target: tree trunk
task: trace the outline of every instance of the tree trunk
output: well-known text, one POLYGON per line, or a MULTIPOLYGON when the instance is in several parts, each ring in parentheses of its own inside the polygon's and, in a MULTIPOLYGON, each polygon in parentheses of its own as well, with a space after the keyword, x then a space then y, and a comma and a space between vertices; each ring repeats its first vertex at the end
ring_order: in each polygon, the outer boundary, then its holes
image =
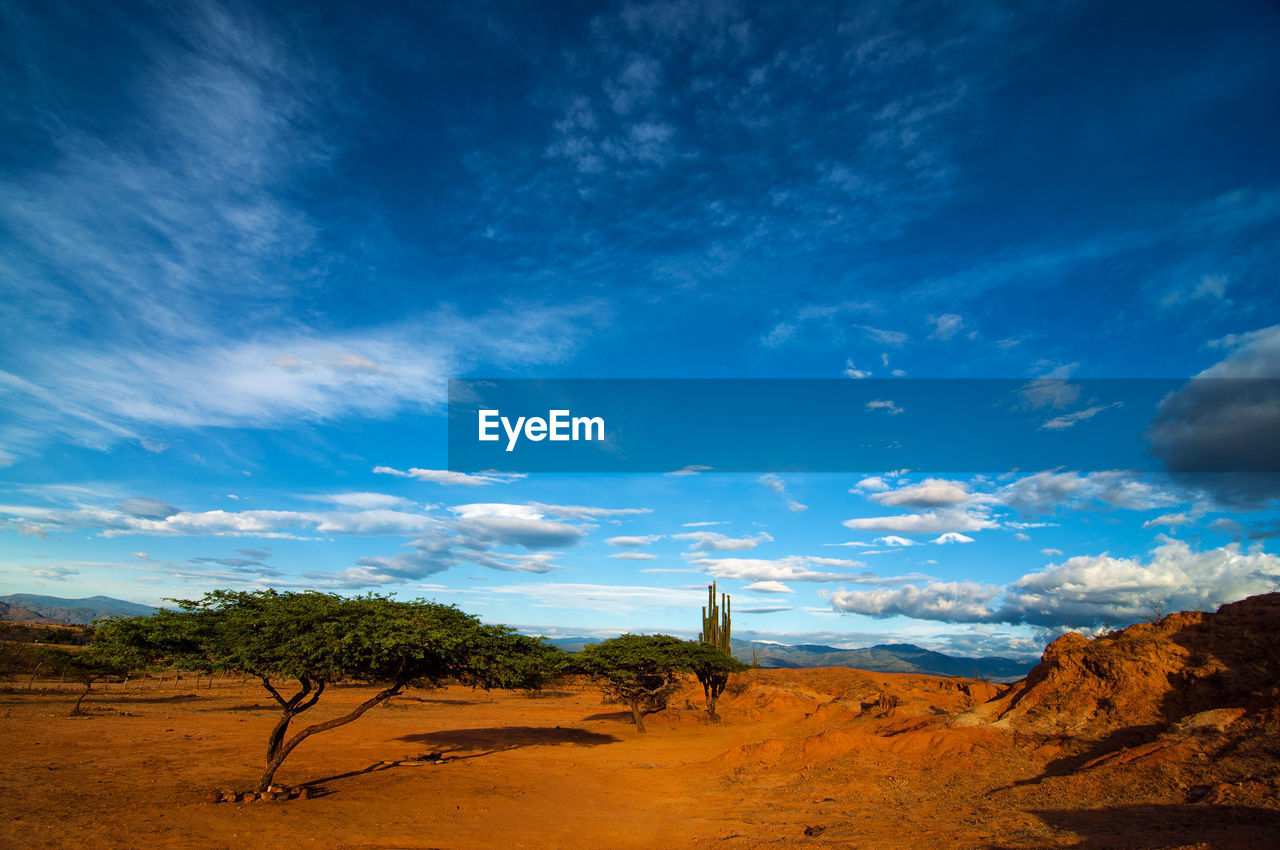
POLYGON ((81 708, 82 701, 90 694, 92 682, 88 680, 85 684, 85 689, 80 695, 76 701, 68 716, 75 717, 85 714, 81 708))
MULTIPOLYGON (((272 783, 276 772, 291 752, 303 741, 312 735, 348 724, 356 720, 369 709, 378 704, 401 692, 404 683, 397 683, 362 703, 347 715, 307 727, 298 733, 281 746, 277 744, 274 755, 269 757, 264 771, 256 790, 260 792, 266 791, 272 783)), ((319 698, 319 691, 304 704, 308 709, 319 698)), ((285 719, 277 727, 282 737, 288 724, 285 719)), ((300 708, 295 714, 305 709, 300 708)))
POLYGON ((709 718, 714 722, 719 722, 721 718, 719 716, 716 711, 716 704, 719 698, 708 694, 707 701, 709 718))
POLYGON ((641 707, 639 698, 631 699, 629 703, 635 725, 639 733, 645 733, 646 731, 642 717, 643 713, 641 707))

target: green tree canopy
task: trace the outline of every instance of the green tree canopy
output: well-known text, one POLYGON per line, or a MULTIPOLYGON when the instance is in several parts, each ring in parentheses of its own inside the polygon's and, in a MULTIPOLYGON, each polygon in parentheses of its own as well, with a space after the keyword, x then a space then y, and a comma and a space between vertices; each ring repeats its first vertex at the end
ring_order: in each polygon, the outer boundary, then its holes
POLYGON ((538 688, 563 668, 563 652, 545 642, 517 634, 508 627, 487 625, 452 606, 420 600, 404 602, 373 594, 350 598, 318 592, 282 593, 272 590, 248 592, 217 589, 200 600, 175 600, 179 610, 162 610, 151 616, 112 620, 100 626, 93 647, 130 663, 210 672, 232 671, 255 676, 281 708, 281 717, 269 736, 265 768, 257 790, 267 790, 284 759, 307 737, 355 721, 370 708, 414 685, 435 685, 450 680, 485 688, 538 688), (315 705, 329 683, 353 679, 383 686, 379 692, 342 717, 309 726, 285 739, 292 719, 315 705), (299 685, 292 695, 282 694, 271 680, 294 679, 299 685))
POLYGON ((643 714, 646 709, 665 707, 666 700, 679 686, 681 673, 691 671, 694 644, 668 635, 640 635, 628 634, 584 647, 575 658, 573 667, 599 681, 606 695, 629 706, 638 731, 644 733, 643 714))
POLYGON ((747 666, 715 645, 700 642, 690 644, 688 651, 689 668, 703 686, 709 717, 714 721, 719 721, 719 716, 716 711, 716 704, 727 685, 731 674, 747 670, 747 666))

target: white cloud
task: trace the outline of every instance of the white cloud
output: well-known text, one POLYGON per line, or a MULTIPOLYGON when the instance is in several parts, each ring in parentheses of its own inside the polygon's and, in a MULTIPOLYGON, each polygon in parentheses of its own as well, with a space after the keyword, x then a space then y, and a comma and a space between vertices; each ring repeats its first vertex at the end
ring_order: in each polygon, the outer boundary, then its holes
POLYGON ((712 467, 704 465, 692 464, 684 467, 680 469, 664 473, 665 476, 680 477, 695 475, 705 472, 712 471, 712 467))
POLYGON ((964 320, 960 315, 952 313, 946 313, 938 316, 929 316, 927 321, 934 326, 930 336, 943 341, 949 340, 964 328, 964 320))
POLYGON ((877 544, 892 547, 907 547, 921 545, 915 541, 903 537, 889 535, 891 536, 876 537, 873 541, 877 544))
POLYGON ((1146 521, 1141 525, 1144 529, 1161 526, 1166 526, 1172 528, 1176 528, 1195 521, 1195 517, 1189 512, 1184 511, 1176 513, 1165 514, 1146 521))
POLYGON ((877 492, 890 489, 890 485, 881 476, 871 476, 860 480, 855 486, 854 490, 866 492, 877 492))
POLYGON ((1105 404, 1094 405, 1086 409, 1058 416, 1046 421, 1041 425, 1041 429, 1048 430, 1064 430, 1072 427, 1081 421, 1086 421, 1107 410, 1122 407, 1123 403, 1118 401, 1105 404))
MULTIPOLYGON (((874 327, 866 324, 856 326, 862 330, 876 343, 883 345, 898 347, 904 344, 909 338, 907 334, 899 331, 889 330, 874 327)), ((888 367, 888 354, 882 354, 883 366, 888 367)))
POLYGON ((887 415, 899 415, 906 411, 892 400, 881 400, 877 399, 866 403, 865 408, 867 412, 876 413, 881 413, 887 415))
POLYGON ((1173 490, 1142 479, 1136 474, 1122 471, 1101 471, 1082 475, 1074 472, 1041 472, 1021 478, 1002 487, 994 496, 998 502, 1026 514, 1048 514, 1060 507, 1094 501, 1123 509, 1141 511, 1174 505, 1185 501, 1184 495, 1173 490))
POLYGON ((662 538, 662 535, 646 535, 642 536, 619 536, 608 538, 604 542, 610 545, 621 547, 641 547, 652 543, 662 538))
POLYGON ((450 511, 457 514, 459 527, 480 537, 507 545, 519 545, 532 548, 554 547, 574 544, 582 539, 587 532, 576 526, 547 519, 535 506, 500 503, 475 503, 449 507, 450 511))
POLYGON ((629 613, 641 609, 659 608, 697 611, 700 599, 705 603, 705 590, 700 588, 672 588, 556 582, 540 582, 493 587, 488 589, 491 594, 523 597, 536 607, 542 607, 577 610, 581 609, 605 613, 629 613))
POLYGON ((1186 543, 1162 536, 1147 561, 1106 555, 1078 556, 1026 575, 1003 587, 965 582, 931 582, 923 587, 912 584, 890 589, 834 592, 828 598, 835 611, 883 616, 901 615, 926 620, 1025 623, 1055 628, 1101 624, 1122 625, 1150 615, 1153 610, 1212 609, 1235 600, 1280 589, 1280 557, 1264 552, 1260 543, 1243 552, 1238 543, 1197 553, 1186 543))
POLYGON ((303 497, 310 500, 329 502, 344 507, 356 509, 395 508, 403 508, 410 507, 414 504, 407 499, 391 495, 372 492, 349 492, 323 495, 308 495, 303 497))
POLYGON ((1205 274, 1192 286, 1168 292, 1161 300, 1160 304, 1162 308, 1166 308, 1198 302, 1222 302, 1229 305, 1233 302, 1226 297, 1226 291, 1230 278, 1224 274, 1205 274))
POLYGON ((971 501, 972 495, 967 485, 962 482, 944 479, 928 478, 919 483, 905 486, 886 492, 882 492, 868 497, 873 501, 882 505, 894 507, 935 508, 951 506, 971 501))
POLYGON ((615 559, 642 561, 656 559, 658 556, 651 553, 637 552, 622 552, 610 554, 608 557, 615 559))
POLYGON ((500 483, 506 483, 527 477, 523 473, 465 473, 446 470, 411 468, 405 471, 385 466, 378 466, 373 469, 374 474, 383 474, 416 479, 421 481, 449 486, 457 485, 468 486, 477 486, 500 483))
POLYGON ((838 559, 827 559, 798 556, 789 556, 778 559, 716 558, 701 557, 690 559, 690 564, 718 579, 734 579, 751 582, 770 581, 784 582, 789 581, 817 582, 859 580, 864 574, 833 573, 810 569, 814 566, 855 567, 861 566, 860 562, 838 559))
POLYGON ((974 542, 974 538, 969 537, 965 535, 954 532, 947 532, 934 539, 932 542, 936 544, 970 543, 974 542))
POLYGON ((565 518, 575 519, 592 518, 604 518, 645 514, 653 512, 651 508, 610 508, 595 506, 565 505, 557 505, 532 502, 530 506, 545 513, 565 518))
POLYGON ((744 586, 743 590, 766 593, 781 594, 790 594, 795 592, 791 589, 779 581, 766 580, 768 581, 757 581, 744 586))
POLYGON ((860 591, 835 591, 828 596, 833 610, 845 613, 855 613, 878 617, 903 616, 919 619, 955 622, 984 621, 991 616, 990 601, 1001 592, 998 586, 964 582, 931 582, 923 588, 912 585, 891 589, 879 589, 860 591))
POLYGON ((862 379, 871 377, 873 373, 867 370, 859 369, 855 366, 851 359, 846 359, 846 367, 842 373, 847 377, 853 379, 862 379))
POLYGON ((766 532, 759 532, 751 537, 732 538, 717 532, 691 532, 673 535, 670 539, 684 541, 693 541, 690 548, 705 551, 727 551, 755 549, 760 543, 773 541, 773 537, 766 532))
POLYGON ((938 510, 923 513, 849 519, 841 523, 851 529, 856 530, 896 532, 910 534, 935 534, 953 531, 966 532, 979 531, 998 527, 998 523, 983 515, 961 510, 938 510))
POLYGON ((1063 551, 1058 549, 1050 548, 1045 548, 1040 551, 1043 556, 1050 557, 1060 556, 1063 555, 1063 551))
POLYGON ((1151 613, 1154 602, 1167 611, 1190 609, 1212 610, 1222 604, 1280 588, 1280 557, 1265 553, 1259 545, 1243 552, 1237 543, 1202 552, 1192 551, 1187 543, 1163 536, 1147 561, 1103 555, 1075 557, 1020 578, 1011 585, 999 615, 1003 619, 1049 625, 1129 622, 1151 613))
POLYGON ((763 484, 770 490, 784 499, 788 510, 794 513, 802 512, 807 510, 807 506, 790 497, 786 489, 786 485, 780 477, 773 473, 766 473, 758 478, 759 483, 763 484))

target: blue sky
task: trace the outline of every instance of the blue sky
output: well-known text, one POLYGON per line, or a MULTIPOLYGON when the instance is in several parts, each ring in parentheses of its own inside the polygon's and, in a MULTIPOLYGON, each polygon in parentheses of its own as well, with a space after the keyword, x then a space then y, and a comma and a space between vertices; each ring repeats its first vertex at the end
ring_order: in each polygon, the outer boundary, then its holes
MULTIPOLYGON (((1129 622, 1158 607, 1206 607, 1280 586, 1275 490, 1254 487, 1248 498, 1201 480, 1062 467, 985 475, 870 469, 860 474, 688 474, 469 476, 447 472, 444 405, 449 377, 1100 378, 1280 377, 1280 11, 1271 3, 822 4, 710 3, 432 4, 422 9, 334 5, 2 3, 0 20, 0 591, 75 596, 100 593, 147 602, 223 587, 310 587, 440 598, 497 621, 568 632, 691 629, 708 579, 734 595, 738 633, 852 645, 902 639, 948 651, 1033 654, 1052 630, 1129 622)), ((1066 401, 1056 413, 1088 426, 1087 405, 1066 401)))

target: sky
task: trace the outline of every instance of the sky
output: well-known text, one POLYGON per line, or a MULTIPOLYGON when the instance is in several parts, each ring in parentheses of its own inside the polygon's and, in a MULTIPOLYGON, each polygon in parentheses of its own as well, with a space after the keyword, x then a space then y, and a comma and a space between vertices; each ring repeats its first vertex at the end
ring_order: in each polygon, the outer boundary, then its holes
MULTIPOLYGON (((451 602, 486 619, 550 634, 694 633, 709 581, 732 595, 737 636, 853 647, 904 641, 955 654, 1037 656, 1053 633, 1104 628, 1280 589, 1280 488, 1265 474, 1236 480, 1054 464, 1035 469, 869 468, 853 472, 463 472, 449 469, 446 407, 449 378, 821 378, 841 381, 994 378, 1022 381, 1052 427, 1112 440, 1106 407, 1068 389, 1080 379, 1280 378, 1280 8, 1268 2, 786 3, 693 2, 390 4, 0 2, 0 593, 101 594, 152 604, 223 588, 377 592, 451 602)), ((1244 450, 1274 473, 1280 405, 1272 398, 1223 399, 1192 386, 1141 410, 1166 461, 1244 450)))

